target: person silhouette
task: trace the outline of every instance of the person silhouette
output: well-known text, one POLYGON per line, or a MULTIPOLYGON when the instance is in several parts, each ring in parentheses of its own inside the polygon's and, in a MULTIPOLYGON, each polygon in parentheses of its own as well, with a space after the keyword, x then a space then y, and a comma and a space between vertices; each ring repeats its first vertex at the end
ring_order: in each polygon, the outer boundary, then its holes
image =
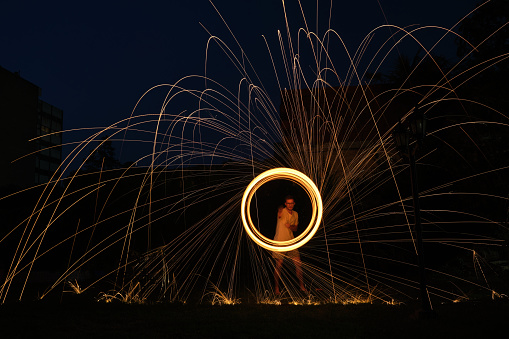
MULTIPOLYGON (((294 238, 293 232, 297 231, 298 227, 298 213, 294 211, 295 201, 292 195, 285 196, 285 205, 278 208, 278 216, 275 236, 274 241, 286 241, 294 238)), ((298 248, 287 252, 273 252, 273 256, 276 261, 274 277, 275 287, 275 294, 280 296, 279 282, 281 278, 280 276, 285 256, 291 258, 295 266, 296 271, 296 275, 299 281, 300 291, 307 292, 304 286, 300 255, 298 248)))

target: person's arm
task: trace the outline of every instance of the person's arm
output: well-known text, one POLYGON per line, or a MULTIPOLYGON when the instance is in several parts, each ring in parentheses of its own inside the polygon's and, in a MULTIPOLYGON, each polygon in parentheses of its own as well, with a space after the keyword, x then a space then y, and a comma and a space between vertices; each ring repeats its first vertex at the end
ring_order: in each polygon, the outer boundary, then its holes
POLYGON ((286 228, 291 228, 291 226, 289 222, 290 222, 290 219, 288 215, 286 214, 288 213, 284 213, 282 216, 284 217, 286 222, 284 223, 286 224, 284 224, 286 228))
POLYGON ((298 226, 298 214, 297 216, 296 214, 295 219, 296 217, 295 224, 290 226, 291 231, 295 232, 296 230, 297 232, 298 226))

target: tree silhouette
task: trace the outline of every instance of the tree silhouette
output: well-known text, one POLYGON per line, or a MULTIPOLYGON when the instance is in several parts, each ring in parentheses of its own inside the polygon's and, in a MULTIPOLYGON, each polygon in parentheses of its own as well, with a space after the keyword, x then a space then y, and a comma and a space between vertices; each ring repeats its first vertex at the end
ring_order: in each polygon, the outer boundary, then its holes
MULTIPOLYGON (((457 54, 460 58, 468 56, 471 62, 480 62, 501 56, 500 55, 509 53, 509 27, 508 23, 509 13, 509 1, 505 0, 492 0, 485 4, 478 9, 469 17, 462 21, 459 27, 459 34, 468 41, 461 39, 456 40, 458 45, 457 54)), ((508 69, 508 63, 506 62, 493 66, 497 69, 508 69)))
POLYGON ((419 50, 411 60, 407 55, 400 55, 395 61, 392 69, 386 78, 388 83, 399 86, 403 84, 407 87, 430 85, 435 85, 438 83, 443 81, 444 74, 450 69, 450 62, 445 57, 437 55, 426 55, 422 56, 422 50, 419 50))
POLYGON ((101 144, 97 148, 92 151, 90 155, 85 161, 83 167, 83 171, 87 173, 91 173, 101 171, 115 169, 119 168, 121 164, 115 156, 115 150, 111 141, 108 136, 104 136, 101 140, 101 144))
POLYGON ((464 69, 469 71, 474 76, 463 90, 468 97, 481 101, 503 112, 509 111, 509 102, 507 95, 509 88, 509 60, 509 25, 508 21, 509 15, 509 0, 492 0, 482 6, 462 22, 459 28, 459 33, 464 39, 456 39, 458 57, 465 58, 462 63, 464 69))

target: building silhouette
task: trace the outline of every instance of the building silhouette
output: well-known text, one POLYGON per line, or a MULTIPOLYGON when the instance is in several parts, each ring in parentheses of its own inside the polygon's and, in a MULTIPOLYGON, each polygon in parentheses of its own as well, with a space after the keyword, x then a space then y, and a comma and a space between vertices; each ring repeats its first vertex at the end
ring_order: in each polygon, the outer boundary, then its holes
POLYGON ((49 182, 60 166, 62 155, 62 135, 63 111, 41 100, 41 88, 22 78, 18 72, 12 72, 0 66, 0 113, 3 122, 0 126, 0 141, 2 153, 0 157, 0 194, 49 182))
MULTIPOLYGON (((368 175, 386 160, 380 140, 387 140, 391 127, 398 123, 406 112, 410 111, 417 101, 413 94, 405 93, 399 94, 397 100, 393 100, 395 92, 390 85, 357 85, 338 87, 293 89, 281 91, 280 121, 283 140, 289 152, 302 154, 304 158, 320 159, 331 172, 340 175, 354 172, 356 176, 363 175, 368 175), (357 170, 362 161, 362 174, 357 170)), ((287 164, 291 166, 300 166, 297 164, 287 164)))

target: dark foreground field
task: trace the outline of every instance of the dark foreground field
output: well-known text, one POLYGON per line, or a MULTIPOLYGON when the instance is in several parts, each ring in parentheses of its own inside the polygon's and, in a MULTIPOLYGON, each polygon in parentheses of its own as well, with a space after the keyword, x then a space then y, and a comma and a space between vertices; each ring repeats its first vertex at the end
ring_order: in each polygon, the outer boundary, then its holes
POLYGON ((0 338, 217 338, 509 338, 509 303, 502 301, 467 302, 435 305, 437 317, 433 319, 420 319, 415 317, 416 305, 389 306, 377 304, 301 306, 286 305, 280 306, 245 304, 230 306, 159 304, 153 305, 129 305, 117 303, 109 304, 93 302, 84 302, 77 299, 60 304, 44 302, 19 303, 0 306, 0 338))

